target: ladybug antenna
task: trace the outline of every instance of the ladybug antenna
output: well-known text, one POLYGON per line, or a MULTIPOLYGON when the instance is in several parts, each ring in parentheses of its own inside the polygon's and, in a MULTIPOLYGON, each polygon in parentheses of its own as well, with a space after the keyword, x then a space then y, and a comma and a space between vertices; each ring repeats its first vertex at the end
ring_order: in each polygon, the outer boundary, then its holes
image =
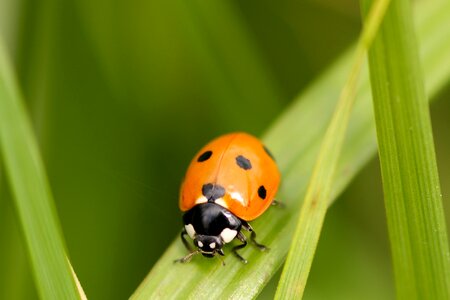
POLYGON ((199 250, 195 250, 197 251, 190 252, 189 254, 182 258, 175 260, 174 263, 180 262, 181 263, 186 263, 190 262, 190 261, 193 256, 198 254, 202 252, 199 250))

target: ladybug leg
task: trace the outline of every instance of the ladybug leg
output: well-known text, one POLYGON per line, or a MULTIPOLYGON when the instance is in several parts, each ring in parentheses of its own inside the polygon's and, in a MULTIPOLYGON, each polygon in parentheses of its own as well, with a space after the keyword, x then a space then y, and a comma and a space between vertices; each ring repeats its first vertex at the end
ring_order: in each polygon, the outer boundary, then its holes
POLYGON ((175 260, 174 263, 186 263, 190 261, 193 256, 201 252, 197 250, 195 251, 194 251, 188 241, 186 240, 185 235, 187 235, 187 233, 185 229, 183 229, 183 231, 181 233, 181 239, 184 245, 190 253, 185 256, 185 257, 175 260))
POLYGON ((256 232, 255 232, 250 224, 246 222, 242 222, 242 227, 251 233, 250 239, 255 246, 261 251, 266 251, 270 249, 266 246, 257 242, 256 239, 256 232))
MULTIPOLYGON (((220 260, 222 264, 222 266, 225 266, 226 264, 223 258, 219 256, 217 256, 220 260)), ((222 249, 221 249, 218 251, 216 252, 218 253, 222 256, 224 256, 224 253, 222 249)))
POLYGON ((193 250, 191 246, 188 241, 187 241, 185 237, 187 234, 186 230, 184 228, 183 231, 182 230, 180 237, 181 235, 181 239, 184 245, 190 253, 191 252, 193 251, 193 250))
POLYGON ((269 249, 268 247, 264 245, 259 243, 255 240, 256 238, 256 233, 253 231, 251 231, 251 236, 250 238, 251 240, 260 251, 268 251, 269 249))
POLYGON ((237 254, 237 250, 244 248, 247 244, 246 238, 240 231, 236 237, 236 238, 244 244, 238 245, 232 248, 232 251, 233 253, 242 263, 247 264, 248 262, 247 260, 242 257, 238 252, 237 254))

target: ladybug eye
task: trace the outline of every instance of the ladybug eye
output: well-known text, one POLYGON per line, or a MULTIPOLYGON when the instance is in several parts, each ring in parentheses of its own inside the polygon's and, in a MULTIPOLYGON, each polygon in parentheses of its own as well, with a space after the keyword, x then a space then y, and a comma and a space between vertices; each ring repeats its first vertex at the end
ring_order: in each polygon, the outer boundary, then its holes
POLYGON ((200 247, 200 248, 204 246, 202 242, 200 241, 197 242, 198 247, 200 247))
POLYGON ((203 162, 209 159, 212 155, 212 151, 210 151, 208 150, 203 153, 198 157, 197 162, 203 162))

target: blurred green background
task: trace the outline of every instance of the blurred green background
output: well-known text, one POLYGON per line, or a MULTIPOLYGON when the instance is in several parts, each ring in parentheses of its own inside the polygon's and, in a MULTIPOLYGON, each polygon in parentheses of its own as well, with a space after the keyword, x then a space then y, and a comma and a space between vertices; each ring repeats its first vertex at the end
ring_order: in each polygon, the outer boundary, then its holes
MULTIPOLYGON (((358 2, 349 0, 215 1, 175 1, 0 0, 0 31, 15 66, 47 170, 71 260, 85 291, 90 299, 127 299, 182 227, 177 203, 179 184, 191 157, 208 140, 223 133, 238 130, 260 135, 303 89, 325 69, 356 39, 360 26, 358 2)), ((375 158, 361 173, 329 212, 306 291, 305 299, 377 299, 394 298, 394 290, 378 162, 375 158)), ((37 297, 20 228, 5 180, 1 173, 0 191, 0 299, 33 299, 37 297)), ((431 109, 445 207, 450 194, 450 107, 449 86, 443 90, 431 109)), ((275 279, 261 294, 260 299, 271 299, 276 283, 275 279)))

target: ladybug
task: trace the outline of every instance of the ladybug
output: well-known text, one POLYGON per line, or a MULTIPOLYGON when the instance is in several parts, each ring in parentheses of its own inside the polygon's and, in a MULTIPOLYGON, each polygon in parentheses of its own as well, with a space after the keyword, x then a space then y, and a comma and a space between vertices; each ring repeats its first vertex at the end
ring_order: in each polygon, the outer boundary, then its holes
POLYGON ((245 133, 231 133, 219 137, 209 143, 200 150, 190 163, 184 180, 181 186, 179 204, 181 211, 185 212, 183 216, 184 230, 180 233, 183 244, 191 253, 175 262, 188 262, 195 255, 200 253, 204 256, 211 258, 218 254, 224 256, 222 246, 236 239, 242 243, 232 248, 233 254, 244 263, 248 262, 236 251, 247 246, 247 237, 240 231, 243 229, 251 233, 250 239, 262 252, 268 248, 256 241, 256 234, 248 222, 255 219, 265 212, 270 205, 278 203, 274 200, 280 182, 280 173, 273 157, 266 147, 255 137, 245 133), (194 250, 185 238, 188 234, 198 250, 194 250))

